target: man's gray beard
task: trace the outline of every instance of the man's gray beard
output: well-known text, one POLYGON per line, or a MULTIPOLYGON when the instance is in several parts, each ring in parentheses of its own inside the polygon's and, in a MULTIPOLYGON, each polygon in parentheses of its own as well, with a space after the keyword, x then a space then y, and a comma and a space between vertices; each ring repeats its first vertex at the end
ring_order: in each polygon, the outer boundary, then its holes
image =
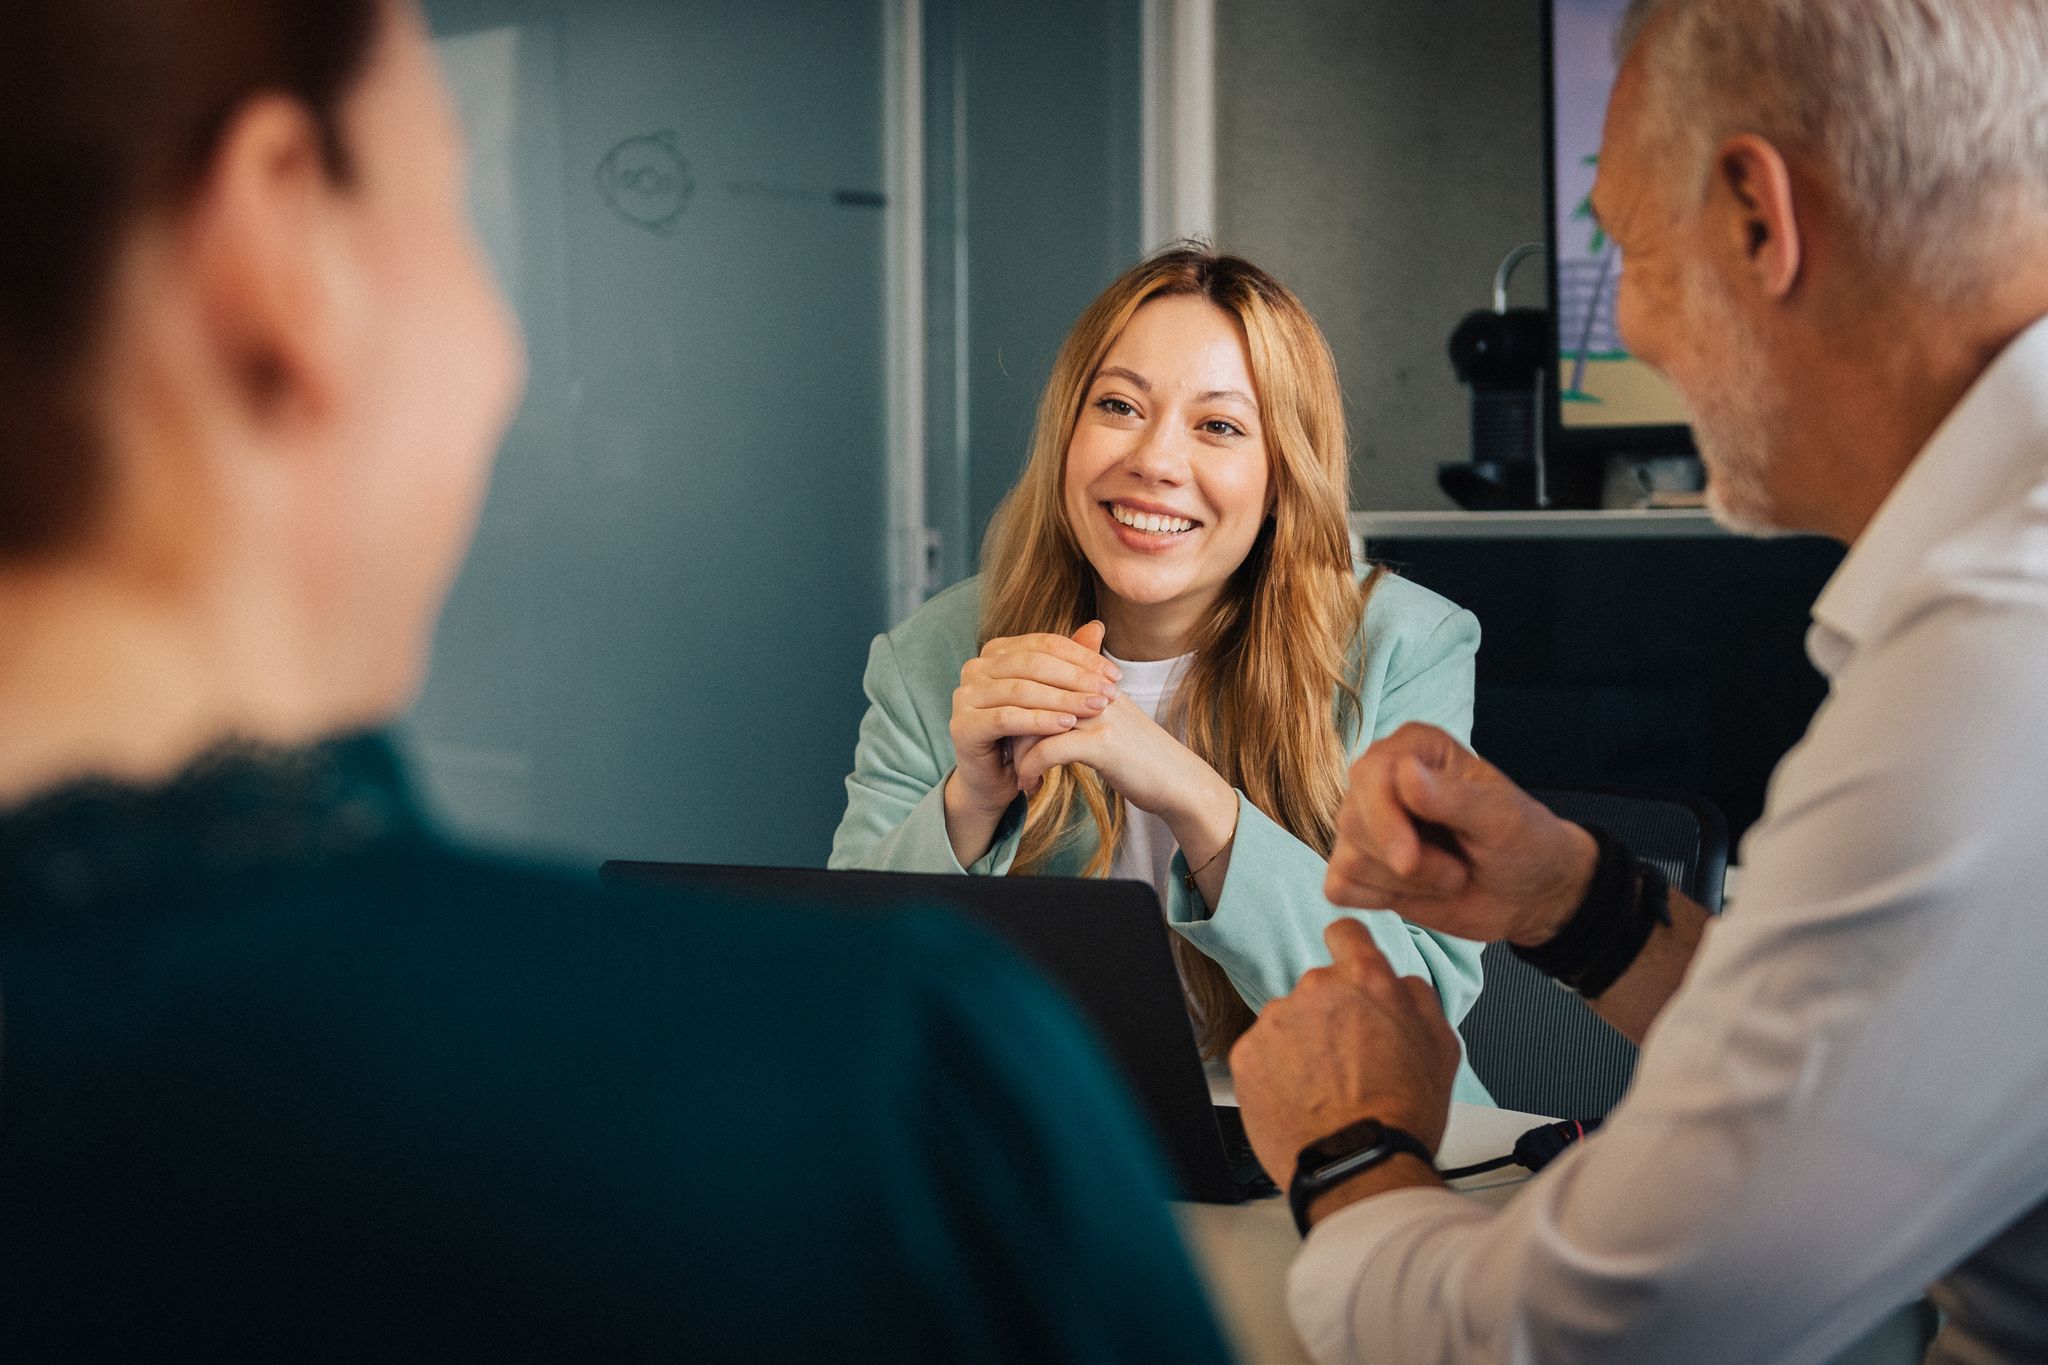
POLYGON ((1709 471, 1705 507, 1716 523, 1731 533, 1754 538, 1767 538, 1785 534, 1784 530, 1769 519, 1759 473, 1749 455, 1729 457, 1720 443, 1721 433, 1710 435, 1696 422, 1694 432, 1702 459, 1709 471))
POLYGON ((1720 350, 1712 369, 1721 379, 1712 395, 1687 396, 1696 444, 1708 474, 1706 506, 1717 523, 1731 532, 1760 538, 1784 533, 1775 519, 1768 475, 1775 412, 1782 409, 1776 380, 1763 360, 1751 329, 1717 279, 1701 265, 1689 269, 1685 286, 1689 295, 1688 320, 1695 333, 1720 350))

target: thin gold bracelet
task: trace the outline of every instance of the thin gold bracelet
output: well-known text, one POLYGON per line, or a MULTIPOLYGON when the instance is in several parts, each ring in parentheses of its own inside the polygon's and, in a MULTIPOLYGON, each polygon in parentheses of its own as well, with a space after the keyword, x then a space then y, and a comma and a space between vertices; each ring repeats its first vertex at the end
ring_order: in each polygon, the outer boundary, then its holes
POLYGON ((1232 831, 1215 853, 1198 868, 1192 870, 1183 876, 1184 886, 1191 891, 1197 890, 1197 878, 1219 859, 1233 845, 1238 821, 1234 815, 1232 831))

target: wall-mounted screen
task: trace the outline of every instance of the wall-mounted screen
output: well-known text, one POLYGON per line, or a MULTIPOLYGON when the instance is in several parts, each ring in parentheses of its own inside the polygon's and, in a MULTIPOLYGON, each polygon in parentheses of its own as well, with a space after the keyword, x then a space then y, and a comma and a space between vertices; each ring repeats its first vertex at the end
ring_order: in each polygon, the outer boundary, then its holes
POLYGON ((1660 374, 1628 353, 1616 327, 1616 301, 1623 265, 1619 249, 1592 218, 1589 201, 1598 162, 1606 106, 1615 75, 1614 36, 1629 0, 1551 0, 1547 25, 1550 56, 1549 110, 1552 310, 1555 323, 1557 396, 1552 427, 1570 445, 1606 439, 1615 444, 1658 448, 1686 445, 1686 413, 1675 391, 1660 374))

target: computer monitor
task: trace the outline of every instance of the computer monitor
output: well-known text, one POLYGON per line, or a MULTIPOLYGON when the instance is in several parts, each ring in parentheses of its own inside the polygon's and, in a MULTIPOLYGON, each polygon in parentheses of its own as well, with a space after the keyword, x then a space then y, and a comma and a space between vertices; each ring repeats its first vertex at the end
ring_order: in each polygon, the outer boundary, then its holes
POLYGON ((1549 446, 1553 451, 1583 454, 1652 454, 1691 450, 1687 414, 1676 392, 1660 374, 1628 352, 1617 332, 1615 305, 1623 264, 1620 251, 1591 217, 1589 199, 1597 166, 1607 101, 1615 77, 1614 36, 1630 0, 1546 0, 1544 22, 1548 75, 1546 102, 1549 275, 1554 351, 1545 419, 1549 446))

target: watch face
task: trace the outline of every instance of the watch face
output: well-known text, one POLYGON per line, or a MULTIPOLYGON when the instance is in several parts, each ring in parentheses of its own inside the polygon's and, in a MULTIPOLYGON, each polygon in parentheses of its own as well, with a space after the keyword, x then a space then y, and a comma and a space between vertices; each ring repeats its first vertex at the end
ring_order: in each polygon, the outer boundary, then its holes
POLYGON ((1386 1130, 1379 1120, 1367 1118, 1354 1123, 1312 1145, 1304 1155, 1303 1166, 1309 1165, 1308 1155, 1312 1153, 1317 1166, 1339 1161, 1382 1146, 1385 1142, 1386 1130))

